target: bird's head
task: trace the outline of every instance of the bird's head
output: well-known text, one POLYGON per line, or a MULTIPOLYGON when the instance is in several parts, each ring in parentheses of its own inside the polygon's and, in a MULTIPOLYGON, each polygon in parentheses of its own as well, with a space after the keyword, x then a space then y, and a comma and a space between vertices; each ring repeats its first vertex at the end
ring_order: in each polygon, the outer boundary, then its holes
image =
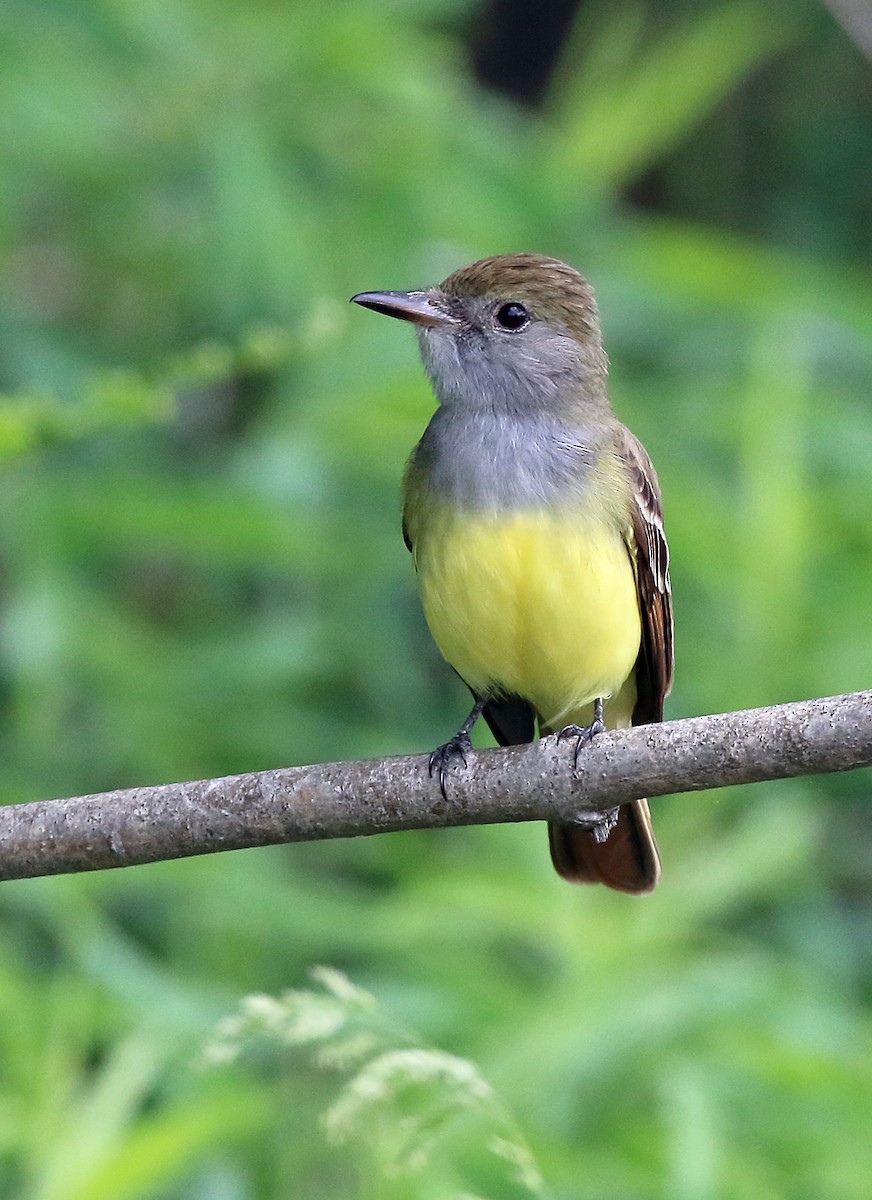
POLYGON ((353 297, 353 302, 414 324, 423 360, 439 403, 522 411, 575 409, 581 406, 606 407, 605 388, 607 361, 602 345, 599 322, 592 289, 578 272, 560 261, 540 255, 522 253, 486 258, 459 269, 435 288, 409 292, 364 292, 353 297))

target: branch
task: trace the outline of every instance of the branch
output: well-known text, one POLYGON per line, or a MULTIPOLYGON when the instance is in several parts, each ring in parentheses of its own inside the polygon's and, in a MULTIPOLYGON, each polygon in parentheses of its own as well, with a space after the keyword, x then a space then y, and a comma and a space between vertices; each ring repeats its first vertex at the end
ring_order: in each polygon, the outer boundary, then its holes
POLYGON ((826 6, 861 52, 872 61, 872 10, 866 0, 823 0, 826 6))
POLYGON ((636 798, 872 766, 872 690, 842 696, 601 733, 579 757, 577 772, 571 770, 572 743, 559 745, 553 736, 525 746, 477 751, 451 781, 447 803, 428 774, 426 755, 304 766, 188 783, 148 787, 0 808, 0 880, 137 865, 161 860, 271 844, 460 825, 570 818, 636 798))

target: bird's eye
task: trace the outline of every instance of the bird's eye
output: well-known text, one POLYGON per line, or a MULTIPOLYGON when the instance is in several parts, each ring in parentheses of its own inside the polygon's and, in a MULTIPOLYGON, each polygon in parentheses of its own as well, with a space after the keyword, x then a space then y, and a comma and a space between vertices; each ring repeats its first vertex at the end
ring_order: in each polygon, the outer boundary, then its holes
POLYGON ((527 325, 530 319, 529 313, 526 307, 518 302, 510 302, 502 305, 496 310, 495 318, 498 325, 505 330, 512 332, 519 331, 527 325))

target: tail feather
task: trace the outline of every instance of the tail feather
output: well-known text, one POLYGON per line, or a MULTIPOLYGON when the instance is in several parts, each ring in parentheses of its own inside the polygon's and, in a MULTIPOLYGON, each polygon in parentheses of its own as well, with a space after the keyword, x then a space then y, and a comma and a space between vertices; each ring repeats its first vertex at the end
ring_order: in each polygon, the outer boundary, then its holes
MULTIPOLYGON (((568 881, 582 883, 600 883, 625 893, 642 894, 652 891, 660 877, 660 861, 654 838, 647 800, 642 799, 620 806, 617 822, 604 842, 597 842, 591 832, 578 825, 558 823, 549 823, 549 840, 553 865, 559 874, 568 881)), ((483 715, 500 745, 520 744, 532 741, 535 735, 535 712, 529 703, 515 696, 488 699, 483 715)), ((540 732, 544 734, 553 731, 544 727, 540 732)))
POLYGON ((568 881, 582 883, 602 883, 614 889, 633 894, 642 894, 652 891, 660 878, 660 860, 654 839, 647 801, 640 799, 620 806, 617 823, 603 842, 597 842, 592 832, 574 824, 549 823, 549 841, 553 865, 559 874, 568 881))

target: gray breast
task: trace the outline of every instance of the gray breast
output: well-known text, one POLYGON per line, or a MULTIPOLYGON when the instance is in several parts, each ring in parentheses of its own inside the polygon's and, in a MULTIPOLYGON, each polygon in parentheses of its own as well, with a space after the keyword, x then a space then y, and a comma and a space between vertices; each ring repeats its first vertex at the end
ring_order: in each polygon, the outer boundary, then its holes
POLYGON ((442 406, 436 411, 414 453, 415 465, 434 496, 470 510, 537 508, 584 494, 597 456, 585 431, 542 413, 523 415, 489 411, 469 412, 453 406, 442 406))

